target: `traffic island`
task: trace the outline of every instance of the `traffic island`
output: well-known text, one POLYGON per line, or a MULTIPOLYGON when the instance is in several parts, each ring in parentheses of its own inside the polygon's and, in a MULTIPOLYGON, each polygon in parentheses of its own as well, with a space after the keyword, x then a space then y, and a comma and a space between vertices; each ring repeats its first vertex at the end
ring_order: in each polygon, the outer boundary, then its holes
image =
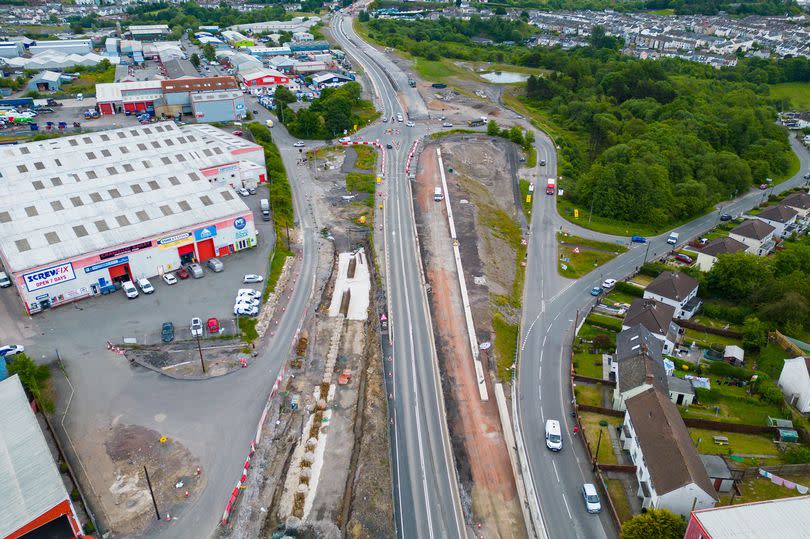
POLYGON ((203 380, 223 376, 248 366, 253 361, 253 350, 248 351, 243 343, 235 341, 229 343, 212 345, 207 343, 198 347, 196 342, 191 341, 187 343, 179 343, 170 347, 154 346, 142 346, 126 349, 123 354, 130 362, 174 379, 183 380, 203 380))

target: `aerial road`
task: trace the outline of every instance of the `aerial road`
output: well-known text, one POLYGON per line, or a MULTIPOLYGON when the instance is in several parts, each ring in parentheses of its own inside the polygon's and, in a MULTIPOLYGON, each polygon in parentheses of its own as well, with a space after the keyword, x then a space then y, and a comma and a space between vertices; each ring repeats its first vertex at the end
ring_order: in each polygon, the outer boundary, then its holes
MULTIPOLYGON (((390 127, 401 131, 397 137, 399 144, 388 150, 383 184, 384 204, 383 212, 385 276, 391 340, 393 344, 391 373, 394 390, 390 404, 393 423, 391 436, 394 485, 395 522, 399 538, 467 537, 459 496, 456 471, 449 440, 429 310, 419 255, 409 182, 405 173, 405 162, 412 143, 427 131, 421 122, 408 129, 403 121, 394 124, 382 123, 364 130, 363 135, 368 140, 378 139, 384 144, 393 139, 384 132, 390 127)), ((407 86, 407 76, 375 49, 359 40, 351 25, 351 18, 338 15, 332 21, 332 35, 350 56, 362 66, 375 94, 381 112, 388 118, 401 114, 405 118, 424 119, 425 106, 417 92, 407 86)))

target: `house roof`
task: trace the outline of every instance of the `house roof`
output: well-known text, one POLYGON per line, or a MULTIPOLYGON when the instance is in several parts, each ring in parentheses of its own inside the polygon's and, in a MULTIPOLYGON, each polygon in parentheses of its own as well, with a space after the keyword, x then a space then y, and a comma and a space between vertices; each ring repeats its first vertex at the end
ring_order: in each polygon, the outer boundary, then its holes
POLYGON ((641 324, 653 334, 664 335, 668 333, 670 323, 674 317, 675 308, 669 305, 651 299, 637 298, 633 302, 628 310, 624 320, 623 325, 632 327, 636 325, 641 324))
POLYGON ((770 206, 757 215, 758 218, 783 223, 787 222, 794 218, 798 213, 796 210, 783 204, 774 206, 770 206))
POLYGON ((705 469, 710 478, 719 479, 732 479, 733 477, 728 466, 722 457, 718 455, 706 455, 700 454, 700 458, 703 463, 705 469))
POLYGON ((696 519, 708 537, 728 537, 764 539, 790 537, 805 537, 810 526, 810 495, 790 498, 778 499, 693 511, 692 518, 696 519))
POLYGON ((694 395, 694 388, 691 381, 673 376, 669 376, 667 379, 667 383, 668 387, 671 392, 679 393, 689 395, 694 395))
POLYGON ((645 384, 649 384, 658 388, 664 392, 668 392, 665 369, 661 358, 655 358, 648 353, 644 348, 641 351, 631 356, 624 358, 618 362, 618 387, 620 394, 645 384))
POLYGON ((651 283, 647 287, 644 291, 670 299, 681 302, 691 294, 699 285, 698 281, 690 276, 679 272, 664 271, 651 283))
POLYGON ((781 203, 792 208, 797 208, 805 210, 810 208, 810 194, 803 191, 801 192, 793 193, 785 198, 781 203))
POLYGON ((0 440, 0 490, 3 494, 3 501, 0 505, 0 537, 5 537, 68 498, 62 479, 41 429, 28 401, 18 376, 13 375, 0 383, 0 440))
POLYGON ((182 58, 173 58, 164 62, 167 75, 170 79, 177 79, 190 77, 194 78, 198 77, 198 72, 190 61, 182 58))
POLYGON ((720 237, 712 240, 700 251, 700 254, 704 254, 709 256, 716 257, 722 254, 732 254, 737 252, 744 251, 747 247, 744 243, 729 237, 720 237))
POLYGON ((734 345, 727 345, 724 350, 724 358, 733 358, 742 361, 744 357, 744 351, 741 347, 734 345))
POLYGON ((763 240, 776 229, 774 227, 758 219, 748 219, 729 232, 744 237, 759 240, 763 240))
POLYGON ((648 352, 652 357, 657 358, 662 357, 663 349, 663 343, 658 339, 646 328, 642 324, 638 324, 622 331, 617 334, 615 360, 618 362, 625 358, 638 354, 642 346, 646 346, 648 352))
POLYGON ((667 396, 653 387, 632 397, 626 401, 626 407, 653 484, 658 495, 671 492, 693 482, 716 500, 717 495, 685 425, 676 407, 667 396))

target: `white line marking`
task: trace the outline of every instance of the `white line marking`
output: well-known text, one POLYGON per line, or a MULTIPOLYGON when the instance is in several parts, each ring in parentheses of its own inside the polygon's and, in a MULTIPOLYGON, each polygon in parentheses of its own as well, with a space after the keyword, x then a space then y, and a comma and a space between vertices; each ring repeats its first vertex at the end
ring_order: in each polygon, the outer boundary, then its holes
POLYGON ((548 334, 547 333, 543 340, 542 346, 545 347, 548 337, 548 334))
POLYGON ((562 495, 564 503, 570 519, 573 520, 573 518, 568 504, 567 499, 564 493, 562 495))
POLYGON ((560 482, 560 478, 558 472, 557 466, 556 465, 556 461, 552 461, 554 471, 557 481, 560 482))

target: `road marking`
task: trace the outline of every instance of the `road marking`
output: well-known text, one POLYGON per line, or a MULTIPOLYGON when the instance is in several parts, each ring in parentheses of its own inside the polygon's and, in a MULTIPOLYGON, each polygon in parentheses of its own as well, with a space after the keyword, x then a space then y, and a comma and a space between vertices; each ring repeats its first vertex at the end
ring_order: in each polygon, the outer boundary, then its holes
POLYGON ((547 333, 543 340, 542 346, 545 347, 548 337, 548 333, 547 333))
POLYGON ((573 520, 573 518, 568 504, 567 499, 564 493, 562 495, 563 499, 568 515, 571 520, 573 520))
MULTIPOLYGON (((540 407, 541 419, 544 419, 545 416, 544 415, 542 404, 540 407)), ((539 392, 539 387, 538 390, 539 392)))
MULTIPOLYGON (((541 401, 542 399, 542 395, 541 388, 542 387, 538 386, 538 401, 541 401)), ((542 413, 541 414, 542 416, 542 413)))
POLYGON ((554 472, 558 483, 560 482, 560 478, 558 472, 558 470, 556 465, 556 461, 552 461, 554 472))
POLYGON ((560 315, 561 315, 562 311, 559 311, 555 317, 554 316, 553 322, 555 322, 560 315))

